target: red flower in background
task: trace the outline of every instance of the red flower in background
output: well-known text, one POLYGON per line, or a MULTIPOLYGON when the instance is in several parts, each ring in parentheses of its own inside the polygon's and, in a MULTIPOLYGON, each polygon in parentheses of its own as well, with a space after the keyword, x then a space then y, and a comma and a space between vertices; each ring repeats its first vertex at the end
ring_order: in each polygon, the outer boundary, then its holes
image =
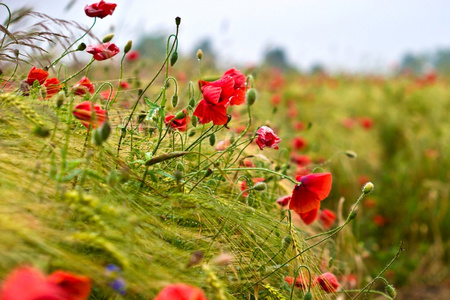
POLYGON ((305 154, 301 155, 293 155, 291 158, 291 160, 297 164, 297 166, 302 167, 306 166, 312 163, 312 160, 310 156, 305 154))
POLYGON ((202 290, 196 287, 194 287, 181 283, 176 284, 172 284, 166 287, 158 294, 154 300, 207 300, 207 299, 202 290))
POLYGON ((126 55, 126 59, 131 62, 137 61, 140 57, 140 52, 136 50, 133 50, 129 52, 126 55))
POLYGON ((84 77, 72 87, 74 88, 72 89, 75 95, 81 96, 85 95, 86 92, 93 94, 95 90, 95 88, 94 86, 87 77, 84 77))
POLYGON ((101 99, 106 100, 110 99, 110 100, 114 99, 115 95, 116 95, 116 91, 114 90, 110 91, 110 89, 103 91, 99 94, 101 99))
POLYGON ((272 96, 271 101, 272 105, 274 106, 278 106, 281 102, 282 98, 280 94, 276 94, 272 96))
POLYGON ((47 78, 49 74, 48 72, 42 69, 37 68, 34 66, 33 66, 29 73, 27 78, 27 82, 29 85, 33 85, 34 81, 38 81, 41 86, 45 81, 47 78))
POLYGON ((281 140, 274 132, 272 129, 266 126, 261 126, 257 131, 258 138, 257 136, 256 142, 260 149, 263 150, 263 148, 267 146, 268 147, 276 149, 276 150, 279 149, 278 144, 281 140))
POLYGON ((329 229, 334 223, 336 219, 336 214, 332 211, 328 209, 325 209, 321 211, 319 215, 319 218, 323 225, 325 229, 329 229))
POLYGON ((96 45, 91 45, 87 46, 86 51, 87 52, 91 54, 93 54, 93 58, 98 61, 102 61, 110 58, 114 56, 120 52, 119 48, 113 43, 107 42, 109 43, 105 43, 96 45))
POLYGON ((276 200, 277 203, 283 207, 287 206, 289 204, 289 200, 290 201, 292 196, 291 195, 287 195, 282 197, 281 197, 276 200))
POLYGON ((85 10, 86 15, 90 17, 98 17, 102 19, 103 18, 109 15, 112 15, 117 5, 118 4, 112 3, 107 3, 102 0, 100 2, 89 5, 86 5, 84 10, 85 10))
POLYGON ((314 221, 320 207, 320 202, 328 196, 331 190, 332 182, 332 178, 330 173, 313 173, 296 179, 301 183, 295 186, 292 196, 292 199, 289 204, 289 209, 293 210, 301 216, 303 215, 302 219, 308 224, 314 221))
MULTIPOLYGON (((256 184, 256 183, 265 181, 265 178, 254 178, 252 179, 254 184, 256 184)), ((241 191, 245 191, 247 189, 247 185, 245 179, 241 184, 241 191)), ((243 195, 243 197, 248 197, 248 193, 246 192, 244 192, 243 195)))
POLYGON ((361 117, 359 120, 360 125, 364 128, 367 129, 371 129, 373 126, 373 120, 369 117, 361 117))
POLYGON ((300 137, 295 137, 292 142, 292 147, 296 150, 300 150, 305 149, 308 143, 307 142, 304 138, 300 137))
POLYGON ((186 131, 186 126, 189 121, 189 117, 187 114, 187 112, 185 108, 183 111, 185 115, 185 117, 181 119, 175 119, 175 115, 167 115, 165 118, 165 123, 171 126, 173 129, 178 130, 182 132, 186 131))
POLYGON ((85 101, 75 106, 73 110, 73 114, 76 118, 80 120, 83 125, 88 129, 90 124, 93 129, 101 126, 105 122, 107 118, 106 111, 101 109, 99 105, 94 105, 95 115, 95 123, 93 118, 92 109, 92 103, 89 101, 85 101))
POLYGON ((335 275, 330 272, 327 272, 317 277, 317 281, 320 285, 322 289, 326 292, 336 292, 339 286, 340 286, 337 279, 335 275))
MULTIPOLYGON (((305 290, 308 288, 309 284, 309 276, 303 278, 299 276, 295 279, 295 287, 300 288, 305 290)), ((291 287, 294 282, 294 278, 289 276, 286 276, 284 279, 291 287)), ((311 281, 311 287, 315 286, 318 282, 314 280, 315 281, 311 281)))
POLYGON ((373 222, 374 222, 376 226, 380 227, 384 226, 386 222, 385 218, 381 215, 379 214, 377 214, 373 216, 373 222))
POLYGON ((35 300, 39 299, 54 300, 83 300, 88 298, 91 288, 90 279, 85 276, 81 276, 62 271, 56 271, 47 277, 38 270, 31 267, 21 267, 16 269, 7 277, 3 283, 0 295, 0 299, 5 300, 35 300))
POLYGON ((61 86, 58 79, 56 78, 50 78, 45 81, 44 85, 46 89, 46 99, 48 99, 52 97, 53 95, 57 94, 61 87, 61 86))

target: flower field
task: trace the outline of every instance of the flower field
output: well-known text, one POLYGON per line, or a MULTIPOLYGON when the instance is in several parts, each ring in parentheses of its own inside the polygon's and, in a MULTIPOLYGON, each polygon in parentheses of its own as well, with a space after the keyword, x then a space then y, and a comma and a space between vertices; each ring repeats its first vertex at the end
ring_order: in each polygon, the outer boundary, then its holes
POLYGON ((432 73, 421 76, 402 74, 394 76, 307 74, 291 69, 282 70, 265 65, 246 67, 230 65, 221 70, 204 62, 209 58, 199 49, 194 58, 177 54, 182 19, 174 16, 172 34, 167 36, 166 57, 157 63, 141 55, 132 42, 117 44, 112 33, 102 38, 90 34, 97 22, 105 22, 122 6, 102 1, 85 6, 85 15, 94 24, 75 33, 76 24, 28 10, 13 11, 2 2, 0 8, 8 17, 1 27, 0 136, 0 300, 169 299, 448 299, 450 295, 450 222, 449 218, 450 170, 450 80, 432 73))

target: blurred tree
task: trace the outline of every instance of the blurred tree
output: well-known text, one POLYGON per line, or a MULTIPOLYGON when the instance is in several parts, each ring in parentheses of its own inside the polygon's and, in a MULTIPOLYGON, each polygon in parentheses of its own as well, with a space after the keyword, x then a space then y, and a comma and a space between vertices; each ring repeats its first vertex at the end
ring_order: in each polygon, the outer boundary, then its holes
POLYGON ((438 73, 443 75, 448 76, 450 75, 450 49, 442 49, 437 51, 435 55, 434 54, 433 64, 435 68, 438 73))
POLYGON ((409 70, 413 72, 414 74, 418 75, 422 73, 423 73, 426 63, 427 63, 425 55, 422 54, 416 55, 409 53, 405 55, 404 55, 401 62, 400 66, 400 70, 402 71, 409 70))
POLYGON ((277 48, 269 49, 267 50, 264 55, 264 64, 269 66, 278 68, 282 70, 287 70, 285 69, 289 68, 289 64, 287 60, 287 56, 284 49, 283 49, 279 47, 275 47, 277 48))
POLYGON ((146 34, 139 39, 137 43, 136 49, 140 52, 141 56, 146 57, 152 60, 159 61, 163 61, 166 55, 166 51, 167 37, 164 35, 159 35, 146 34))

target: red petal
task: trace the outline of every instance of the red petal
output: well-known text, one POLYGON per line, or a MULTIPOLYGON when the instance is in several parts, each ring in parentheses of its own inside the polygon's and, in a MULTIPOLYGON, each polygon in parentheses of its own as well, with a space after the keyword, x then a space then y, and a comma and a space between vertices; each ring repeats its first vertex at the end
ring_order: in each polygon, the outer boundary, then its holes
POLYGON ((245 91, 242 89, 236 89, 233 94, 230 104, 233 105, 240 105, 244 103, 245 103, 245 91))
POLYGON ((301 219, 303 220, 306 225, 308 225, 315 221, 317 217, 319 209, 319 208, 312 210, 309 212, 300 214, 301 219))
POLYGON ((56 286, 63 290, 69 296, 68 299, 75 300, 82 300, 87 299, 90 293, 91 287, 90 279, 88 277, 84 276, 75 275, 67 272, 61 271, 56 271, 47 277, 47 282, 56 286))
POLYGON ((320 208, 320 201, 316 194, 307 189, 305 185, 302 184, 295 186, 292 196, 292 198, 289 204, 289 209, 293 210, 300 214, 306 213, 316 209, 320 208))
POLYGON ((303 185, 311 192, 317 195, 319 201, 321 201, 326 198, 329 194, 331 190, 332 182, 332 177, 330 173, 314 173, 301 177, 302 186, 303 185))
POLYGON ((202 92, 205 100, 206 101, 210 104, 218 105, 218 103, 219 103, 222 90, 220 87, 216 87, 211 85, 207 85, 202 88, 202 92))

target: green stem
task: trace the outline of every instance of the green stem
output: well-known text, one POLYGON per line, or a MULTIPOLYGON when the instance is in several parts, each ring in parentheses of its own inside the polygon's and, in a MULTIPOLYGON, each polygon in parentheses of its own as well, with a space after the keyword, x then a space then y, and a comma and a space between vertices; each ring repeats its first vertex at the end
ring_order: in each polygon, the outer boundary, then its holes
POLYGON ((260 171, 277 175, 283 178, 288 180, 297 185, 301 184, 294 179, 289 176, 282 174, 278 172, 263 168, 258 168, 254 167, 256 168, 224 168, 223 171, 260 171))
MULTIPOLYGON (((8 30, 9 26, 11 22, 11 12, 9 8, 6 4, 2 3, 0 3, 1 6, 3 6, 7 9, 8 13, 8 19, 6 23, 5 29, 8 30)), ((3 47, 4 42, 6 37, 6 32, 5 32, 1 41, 0 45, 0 49, 4 48, 3 47)))
POLYGON ((87 68, 95 61, 93 57, 90 62, 84 67, 76 73, 71 76, 60 83, 61 84, 63 84, 70 80, 81 73, 82 72, 87 68))

